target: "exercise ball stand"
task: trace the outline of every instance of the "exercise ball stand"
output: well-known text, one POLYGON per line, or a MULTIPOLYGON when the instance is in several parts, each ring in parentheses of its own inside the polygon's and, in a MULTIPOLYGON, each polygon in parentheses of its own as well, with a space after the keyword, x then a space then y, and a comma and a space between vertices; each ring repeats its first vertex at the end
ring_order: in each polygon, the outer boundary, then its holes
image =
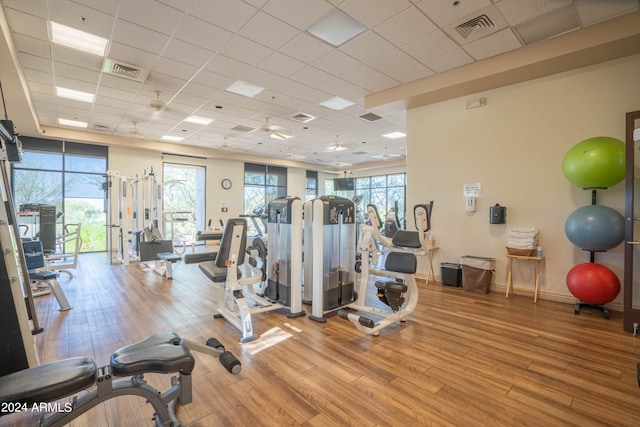
MULTIPOLYGON (((609 319, 610 315, 608 310, 604 304, 593 304, 587 303, 583 301, 578 301, 574 306, 574 314, 579 315, 581 308, 586 308, 595 309, 601 311, 605 319, 609 319)), ((596 206, 597 202, 597 190, 592 188, 592 197, 591 204, 596 206)), ((595 255, 596 251, 589 251, 590 255, 590 262, 595 263, 596 259, 595 255)))

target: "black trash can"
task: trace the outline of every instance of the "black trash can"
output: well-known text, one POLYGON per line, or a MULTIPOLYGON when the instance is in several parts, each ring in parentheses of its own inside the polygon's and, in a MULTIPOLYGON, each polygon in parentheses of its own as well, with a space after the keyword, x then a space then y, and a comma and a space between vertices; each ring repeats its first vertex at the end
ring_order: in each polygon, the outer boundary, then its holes
POLYGON ((440 264, 441 274, 441 283, 442 285, 458 287, 462 285, 462 270, 460 264, 452 263, 446 263, 444 262, 440 264))

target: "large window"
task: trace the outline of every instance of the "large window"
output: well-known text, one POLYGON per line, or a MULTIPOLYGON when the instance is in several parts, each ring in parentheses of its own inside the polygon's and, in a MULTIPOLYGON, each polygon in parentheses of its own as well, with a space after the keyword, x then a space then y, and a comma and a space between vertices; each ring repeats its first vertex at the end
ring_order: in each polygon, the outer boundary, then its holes
MULTIPOLYGON (((262 211, 266 212, 266 208, 269 202, 274 199, 286 196, 287 188, 287 168, 264 165, 245 163, 244 184, 244 210, 246 214, 253 214, 262 211)), ((254 235, 267 230, 256 230, 254 221, 249 221, 248 233, 254 235)), ((258 220, 257 224, 263 229, 264 223, 258 220)))
MULTIPOLYGON (((17 209, 24 205, 33 204, 54 205, 57 213, 56 233, 60 235, 64 233, 67 225, 82 223, 81 231, 82 243, 81 252, 104 251, 106 247, 106 232, 105 193, 102 187, 107 167, 108 147, 25 137, 21 137, 23 148, 25 153, 21 162, 12 165, 12 184, 15 203, 17 209)), ((29 224, 25 224, 24 233, 33 233, 29 229, 29 224)))
POLYGON ((404 227, 405 209, 405 173, 397 174, 384 175, 356 178, 356 194, 362 196, 362 205, 365 209, 368 204, 374 204, 383 220, 391 212, 395 212, 400 224, 404 227))
POLYGON ((187 242, 194 241, 196 232, 205 229, 205 199, 201 195, 205 195, 205 167, 181 164, 163 163, 163 215, 165 239, 172 240, 175 246, 180 246, 187 242))
POLYGON ((306 171, 306 196, 305 200, 307 201, 312 200, 318 197, 318 175, 317 171, 306 171))

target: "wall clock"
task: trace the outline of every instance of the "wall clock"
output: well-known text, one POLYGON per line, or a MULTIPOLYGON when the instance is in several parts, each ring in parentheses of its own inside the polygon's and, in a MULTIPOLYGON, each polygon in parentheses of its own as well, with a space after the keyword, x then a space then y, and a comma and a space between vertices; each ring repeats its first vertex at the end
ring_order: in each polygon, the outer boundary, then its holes
POLYGON ((232 187, 232 183, 230 179, 224 179, 221 181, 221 185, 223 189, 227 190, 231 188, 232 187))

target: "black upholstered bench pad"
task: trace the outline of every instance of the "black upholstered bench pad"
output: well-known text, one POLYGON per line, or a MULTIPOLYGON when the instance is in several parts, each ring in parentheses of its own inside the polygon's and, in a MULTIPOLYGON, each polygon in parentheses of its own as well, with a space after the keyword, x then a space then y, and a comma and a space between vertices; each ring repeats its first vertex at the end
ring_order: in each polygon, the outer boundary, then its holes
POLYGON ((416 231, 398 230, 392 238, 392 244, 395 246, 407 248, 412 248, 417 249, 422 247, 419 236, 418 232, 416 231))
POLYGON ((403 293, 407 291, 407 286, 405 283, 401 283, 391 280, 379 280, 375 282, 376 287, 380 289, 384 289, 390 291, 394 291, 403 293))
POLYGON ((227 272, 227 267, 218 267, 214 261, 208 261, 201 263, 198 265, 201 271, 211 280, 215 283, 221 283, 226 280, 227 272))
POLYGON ((157 253, 157 257, 161 260, 172 262, 177 262, 181 260, 181 256, 173 254, 174 253, 168 252, 163 252, 161 253, 157 253))
POLYGON ((198 253, 186 254, 184 256, 184 260, 185 264, 201 263, 207 261, 215 261, 218 252, 202 252, 198 253))
POLYGON ((0 377, 0 402, 18 402, 30 405, 34 403, 46 402, 60 399, 81 391, 95 383, 97 375, 97 368, 93 360, 85 357, 75 357, 38 366, 13 373, 0 377))
POLYGON ((184 374, 190 374, 195 364, 195 360, 189 349, 179 344, 179 335, 169 332, 154 335, 142 341, 123 347, 111 355, 111 371, 114 376, 126 376, 149 372, 164 373, 180 372, 184 374))
POLYGON ((387 254, 385 262, 385 269, 389 271, 410 274, 415 274, 417 267, 417 261, 416 257, 413 253, 399 252, 391 252, 387 254))

